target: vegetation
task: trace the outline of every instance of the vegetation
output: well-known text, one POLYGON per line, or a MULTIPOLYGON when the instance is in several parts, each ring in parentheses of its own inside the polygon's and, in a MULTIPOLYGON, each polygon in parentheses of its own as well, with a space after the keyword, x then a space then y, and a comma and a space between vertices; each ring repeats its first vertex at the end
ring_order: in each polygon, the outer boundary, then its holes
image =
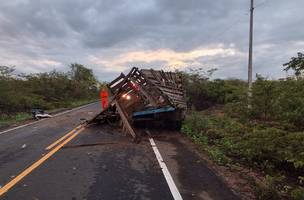
POLYGON ((284 69, 285 71, 292 70, 295 72, 295 76, 299 77, 299 76, 303 75, 304 67, 304 54, 300 52, 298 52, 298 57, 292 57, 290 62, 289 60, 289 62, 284 64, 283 66, 287 67, 284 69))
POLYGON ((246 89, 246 83, 240 80, 210 80, 211 73, 203 74, 198 70, 192 72, 184 75, 188 97, 188 102, 193 108, 189 114, 182 128, 183 132, 190 137, 205 150, 212 159, 223 165, 231 166, 237 164, 241 164, 262 172, 265 178, 262 183, 256 183, 257 194, 260 199, 277 199, 281 198, 294 199, 304 199, 304 179, 303 175, 304 169, 304 79, 302 75, 304 69, 298 66, 303 66, 304 61, 301 59, 303 54, 299 54, 299 58, 293 58, 288 64, 286 70, 293 69, 295 72, 295 77, 291 77, 279 80, 269 80, 259 75, 253 85, 253 97, 250 102, 252 108, 248 108, 246 89))
POLYGON ((41 108, 46 110, 50 110, 60 108, 66 108, 80 103, 84 103, 97 98, 99 85, 91 69, 86 68, 82 65, 76 63, 70 65, 70 71, 66 73, 55 71, 27 75, 14 73, 14 68, 4 66, 0 66, 0 120, 2 124, 6 124, 12 121, 20 121, 29 117, 28 112, 34 108, 41 108))
POLYGON ((0 128, 3 127, 5 127, 11 124, 15 124, 15 123, 27 120, 32 118, 32 115, 29 113, 16 113, 18 114, 8 116, 6 115, 1 115, 0 122, 0 128))

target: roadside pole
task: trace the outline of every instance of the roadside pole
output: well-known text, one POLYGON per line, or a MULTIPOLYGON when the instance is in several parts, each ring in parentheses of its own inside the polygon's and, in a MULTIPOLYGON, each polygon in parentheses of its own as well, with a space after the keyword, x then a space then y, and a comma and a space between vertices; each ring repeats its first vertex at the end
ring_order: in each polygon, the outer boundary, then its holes
POLYGON ((252 90, 252 59, 253 41, 253 18, 254 4, 254 0, 251 0, 250 9, 250 23, 249 40, 249 48, 248 65, 248 107, 250 110, 251 106, 252 90))

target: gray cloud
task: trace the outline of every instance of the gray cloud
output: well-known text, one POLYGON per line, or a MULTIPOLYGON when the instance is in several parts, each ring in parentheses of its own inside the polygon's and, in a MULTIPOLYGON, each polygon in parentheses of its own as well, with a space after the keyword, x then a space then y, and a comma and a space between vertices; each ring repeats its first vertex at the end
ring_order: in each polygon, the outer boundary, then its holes
MULTIPOLYGON (((13 0, 1 2, 0 7, 0 65, 15 65, 19 72, 37 72, 51 69, 66 70, 69 63, 74 62, 80 62, 93 68, 100 80, 109 80, 114 77, 118 70, 125 70, 134 65, 146 67, 154 66, 157 68, 174 63, 170 55, 158 59, 146 61, 146 56, 159 55, 154 53, 162 50, 166 53, 183 57, 177 60, 189 66, 202 66, 208 68, 216 67, 220 70, 214 76, 225 78, 229 77, 246 78, 248 39, 248 21, 249 1, 239 0, 222 0, 218 1, 208 0, 145 0, 131 0, 127 1, 97 0, 55 0, 51 1, 43 0, 13 0), (224 50, 238 52, 224 57, 222 54, 204 55, 196 57, 191 56, 191 52, 202 51, 209 49, 216 49, 220 46, 224 50), (143 52, 141 59, 125 59, 129 52, 143 52), (124 60, 118 64, 113 61, 119 59, 124 60), (182 56, 190 56, 189 59, 182 56)), ((303 34, 304 30, 302 9, 304 5, 304 0, 256 0, 257 5, 263 3, 255 9, 254 42, 254 72, 276 78, 286 75, 282 71, 282 64, 299 51, 303 51, 304 45, 303 34)))

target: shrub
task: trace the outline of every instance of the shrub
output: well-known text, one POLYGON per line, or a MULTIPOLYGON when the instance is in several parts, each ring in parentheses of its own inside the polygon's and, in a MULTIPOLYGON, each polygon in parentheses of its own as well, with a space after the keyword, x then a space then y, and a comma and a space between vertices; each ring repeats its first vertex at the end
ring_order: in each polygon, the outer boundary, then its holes
POLYGON ((300 187, 299 187, 295 189, 294 188, 291 192, 291 195, 292 199, 297 200, 303 200, 304 198, 304 188, 300 187))
POLYGON ((283 186, 279 183, 285 181, 281 179, 279 174, 285 174, 291 177, 298 177, 299 181, 293 184, 300 186, 290 194, 295 199, 301 199, 302 191, 300 185, 304 183, 302 175, 304 168, 304 132, 293 132, 270 126, 266 124, 259 124, 248 121, 245 124, 236 118, 231 118, 225 115, 220 116, 207 112, 192 112, 186 119, 181 130, 190 137, 206 151, 210 158, 220 164, 227 164, 233 162, 237 162, 242 163, 248 166, 260 169, 271 175, 266 177, 266 182, 262 185, 258 185, 257 189, 259 194, 259 199, 277 199, 278 195, 277 190, 282 190, 283 186))
POLYGON ((92 71, 79 64, 71 64, 71 71, 66 73, 54 71, 46 73, 42 73, 26 75, 21 75, 11 74, 14 72, 13 68, 2 66, 0 66, 0 114, 13 115, 19 112, 27 112, 31 109, 37 107, 45 109, 50 109, 69 106, 74 101, 93 99, 96 99, 98 93, 97 82, 92 71))

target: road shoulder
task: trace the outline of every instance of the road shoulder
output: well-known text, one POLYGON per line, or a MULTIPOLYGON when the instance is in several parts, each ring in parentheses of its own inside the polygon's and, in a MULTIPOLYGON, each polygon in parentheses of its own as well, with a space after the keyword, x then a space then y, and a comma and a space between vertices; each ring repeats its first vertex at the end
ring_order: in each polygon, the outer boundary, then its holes
MULTIPOLYGON (((44 119, 37 120, 33 119, 28 119, 2 127, 0 127, 0 135, 4 133, 24 127, 34 124, 38 123, 47 119, 49 118, 46 118, 44 119)), ((94 101, 94 102, 82 105, 77 107, 71 108, 67 108, 57 109, 56 111, 52 112, 48 113, 54 116, 53 117, 59 116, 63 114, 67 113, 83 108, 92 104, 98 103, 96 102, 98 101, 94 101)))
POLYGON ((234 177, 231 177, 231 174, 227 174, 223 169, 216 165, 203 154, 190 140, 179 133, 172 133, 162 133, 154 137, 157 145, 175 181, 184 199, 220 199, 218 200, 227 199, 241 199, 239 191, 235 190, 235 186, 230 180, 234 180, 234 177))

